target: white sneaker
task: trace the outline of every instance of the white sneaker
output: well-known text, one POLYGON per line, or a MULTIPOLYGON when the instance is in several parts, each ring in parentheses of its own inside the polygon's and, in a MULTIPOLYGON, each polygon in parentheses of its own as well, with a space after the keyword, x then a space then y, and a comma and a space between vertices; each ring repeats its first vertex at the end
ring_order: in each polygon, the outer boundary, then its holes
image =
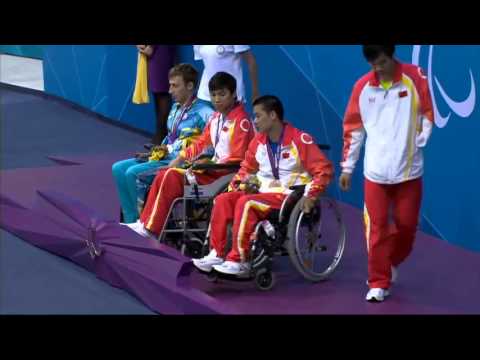
POLYGON ((143 237, 154 239, 156 240, 157 239, 155 235, 146 229, 144 225, 138 220, 137 222, 129 224, 124 224, 128 227, 135 232, 143 237))
POLYGON ((226 261, 221 264, 212 266, 214 267, 212 268, 221 273, 232 275, 236 275, 239 276, 247 274, 250 270, 250 265, 247 263, 243 263, 228 261, 226 261))
POLYGON ((125 226, 126 226, 132 229, 135 228, 140 227, 138 226, 143 226, 143 225, 139 219, 136 222, 132 223, 120 223, 120 225, 125 226))
POLYGON ((222 264, 225 260, 217 256, 217 253, 215 249, 212 249, 208 255, 200 259, 192 259, 194 266, 195 266, 200 270, 205 272, 209 272, 211 271, 213 266, 216 265, 222 264))
POLYGON ((380 302, 384 301, 384 299, 390 295, 389 289, 373 288, 371 289, 370 289, 366 296, 366 300, 372 302, 380 302))
MULTIPOLYGON (((391 266, 391 280, 390 280, 392 284, 395 284, 397 282, 398 276, 398 271, 396 267, 391 266)), ((369 281, 367 280, 366 279, 366 284, 369 285, 369 281)))

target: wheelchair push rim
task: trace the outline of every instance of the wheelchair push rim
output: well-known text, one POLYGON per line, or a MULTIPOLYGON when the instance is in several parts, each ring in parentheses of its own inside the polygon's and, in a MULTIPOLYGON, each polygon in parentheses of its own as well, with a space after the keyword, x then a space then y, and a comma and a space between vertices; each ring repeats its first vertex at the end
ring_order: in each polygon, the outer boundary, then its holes
POLYGON ((315 206, 310 215, 303 213, 302 209, 303 201, 298 202, 291 214, 288 227, 288 233, 287 248, 291 262, 299 273, 305 278, 313 282, 318 282, 328 279, 335 270, 340 262, 344 251, 346 238, 346 229, 341 214, 335 201, 329 198, 321 198, 315 206))

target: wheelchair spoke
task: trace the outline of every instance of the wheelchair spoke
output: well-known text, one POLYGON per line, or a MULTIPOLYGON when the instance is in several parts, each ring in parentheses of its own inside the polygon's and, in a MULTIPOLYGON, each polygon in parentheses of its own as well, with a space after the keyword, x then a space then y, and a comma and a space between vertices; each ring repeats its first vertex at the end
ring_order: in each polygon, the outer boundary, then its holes
POLYGON ((317 232, 315 231, 311 231, 307 236, 307 242, 308 246, 310 249, 314 248, 316 244, 319 239, 319 236, 317 232))
POLYGON ((329 248, 325 245, 316 245, 314 251, 317 252, 326 252, 328 249, 329 248))

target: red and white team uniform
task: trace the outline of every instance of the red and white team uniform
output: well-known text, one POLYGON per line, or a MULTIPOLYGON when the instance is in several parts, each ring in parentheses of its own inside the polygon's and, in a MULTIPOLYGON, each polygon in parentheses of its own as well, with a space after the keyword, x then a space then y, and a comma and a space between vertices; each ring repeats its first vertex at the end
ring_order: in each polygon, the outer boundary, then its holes
POLYGON ((433 108, 427 79, 419 67, 396 62, 394 78, 390 87, 382 87, 375 71, 371 72, 362 77, 355 85, 344 117, 344 143, 342 171, 346 173, 352 173, 358 160, 361 148, 366 137, 364 165, 365 187, 365 202, 364 215, 368 254, 369 282, 370 287, 386 289, 390 288, 391 266, 396 267, 411 253, 417 227, 422 194, 423 158, 423 148, 427 143, 433 128, 433 108), (389 225, 389 210, 391 204, 394 224, 389 225))
MULTIPOLYGON (((186 160, 191 161, 213 146, 215 154, 212 160, 218 163, 238 162, 243 160, 249 144, 254 135, 253 127, 243 104, 239 103, 224 117, 220 112, 215 112, 210 119, 200 138, 186 149, 180 153, 186 160)), ((141 222, 147 230, 157 235, 162 231, 171 205, 176 198, 183 196, 186 170, 175 168, 167 168, 162 170, 156 175, 140 218, 141 222)), ((209 184, 227 173, 226 171, 210 171, 206 172, 194 171, 196 182, 200 185, 209 184)))
POLYGON ((248 176, 256 175, 261 184, 258 194, 248 194, 243 191, 235 191, 222 194, 216 197, 211 219, 210 242, 212 249, 216 250, 217 256, 232 262, 245 262, 250 244, 250 237, 257 223, 262 220, 266 219, 271 211, 280 208, 285 197, 292 192, 290 186, 301 185, 306 185, 305 197, 317 198, 326 188, 333 176, 333 168, 331 163, 318 148, 311 136, 295 128, 289 124, 285 124, 281 143, 277 147, 277 155, 272 154, 267 135, 261 133, 257 134, 250 144, 244 160, 239 171, 232 181, 232 187, 236 188, 239 181, 244 181, 248 176), (233 228, 232 249, 229 254, 225 254, 227 235, 227 224, 233 222, 233 228))

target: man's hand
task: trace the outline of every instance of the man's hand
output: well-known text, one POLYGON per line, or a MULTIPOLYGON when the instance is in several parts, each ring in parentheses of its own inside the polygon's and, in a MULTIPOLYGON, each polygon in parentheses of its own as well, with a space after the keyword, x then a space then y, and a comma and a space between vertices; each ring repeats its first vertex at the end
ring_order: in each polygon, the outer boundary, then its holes
POLYGON ((244 181, 240 183, 239 188, 242 192, 243 191, 248 194, 257 194, 259 191, 260 186, 261 188, 261 184, 256 176, 257 175, 249 175, 244 181))
POLYGON ((153 47, 151 45, 147 45, 143 51, 144 54, 148 57, 150 57, 153 53, 153 47))
POLYGON ((309 214, 314 207, 316 203, 317 199, 308 197, 304 197, 303 199, 302 210, 305 214, 309 214))
POLYGON ((144 54, 148 57, 150 57, 153 53, 153 47, 150 45, 136 45, 137 48, 140 53, 144 54))
POLYGON ((249 183, 245 184, 243 184, 243 187, 241 184, 240 189, 242 190, 247 194, 257 194, 258 192, 258 188, 249 183))
POLYGON ((339 180, 339 185, 341 190, 344 191, 349 191, 351 186, 351 174, 346 173, 342 173, 339 180))
POLYGON ((174 168, 178 167, 183 163, 184 159, 180 156, 179 156, 173 160, 169 163, 169 167, 174 168))

